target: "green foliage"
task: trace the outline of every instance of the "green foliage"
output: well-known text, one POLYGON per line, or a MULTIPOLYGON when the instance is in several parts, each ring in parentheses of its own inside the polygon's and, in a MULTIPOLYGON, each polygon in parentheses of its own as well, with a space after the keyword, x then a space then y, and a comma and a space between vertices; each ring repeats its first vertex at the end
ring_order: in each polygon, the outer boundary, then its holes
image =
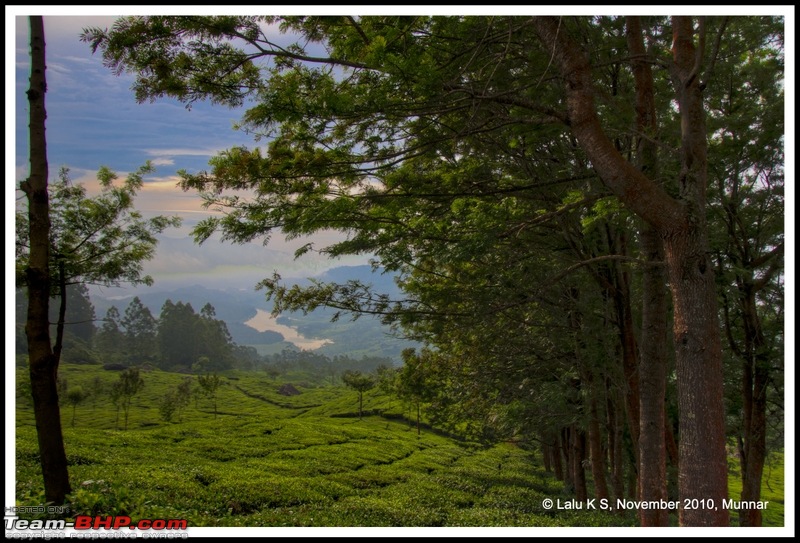
MULTIPOLYGON (((136 194, 143 187, 143 177, 154 170, 149 163, 130 175, 120 184, 116 183, 117 174, 103 166, 97 174, 101 187, 101 193, 89 198, 86 187, 71 182, 68 169, 61 168, 57 181, 50 184, 51 254, 51 275, 54 279, 54 295, 65 296, 59 289, 59 282, 70 284, 78 283, 117 286, 124 282, 134 284, 152 284, 152 278, 143 274, 143 262, 153 258, 157 241, 155 236, 169 227, 179 226, 179 218, 160 216, 145 220, 133 207, 136 194)), ((17 212, 17 231, 16 255, 19 285, 24 285, 24 276, 18 272, 26 267, 28 255, 27 218, 23 212, 17 212)))
POLYGON ((342 376, 342 382, 349 387, 361 393, 362 393, 370 389, 376 384, 373 376, 361 374, 361 372, 347 370, 342 376))
POLYGON ((363 393, 375 386, 375 380, 374 376, 361 374, 361 372, 348 370, 343 373, 342 378, 342 382, 347 386, 358 392, 359 398, 359 419, 362 419, 363 409, 363 393))
POLYGON ((160 358, 160 366, 166 369, 181 369, 202 372, 227 370, 233 368, 235 345, 227 329, 225 322, 214 318, 215 314, 214 307, 207 303, 198 315, 190 303, 179 302, 175 303, 168 299, 164 303, 158 320, 156 341, 160 358))
POLYGON ((81 483, 68 498, 68 505, 70 509, 70 517, 81 515, 96 516, 115 515, 126 515, 138 519, 145 518, 146 505, 144 496, 126 486, 111 483, 104 480, 88 480, 81 483))
POLYGON ((139 367, 131 367, 122 371, 119 376, 119 380, 112 385, 110 394, 113 401, 118 408, 121 408, 124 414, 124 429, 127 430, 129 413, 133 398, 144 388, 144 380, 140 375, 139 367))
POLYGON ((168 392, 162 399, 158 406, 161 419, 166 422, 171 422, 173 416, 176 412, 178 408, 176 395, 175 392, 168 392))
POLYGON ((215 373, 211 374, 200 375, 197 377, 199 386, 203 393, 212 403, 214 411, 214 417, 216 420, 217 414, 217 407, 218 391, 223 382, 220 376, 215 373))
POLYGON ((85 391, 79 386, 75 387, 69 388, 66 394, 65 403, 73 407, 73 413, 71 425, 75 427, 75 417, 77 406, 83 403, 90 395, 89 391, 85 391))

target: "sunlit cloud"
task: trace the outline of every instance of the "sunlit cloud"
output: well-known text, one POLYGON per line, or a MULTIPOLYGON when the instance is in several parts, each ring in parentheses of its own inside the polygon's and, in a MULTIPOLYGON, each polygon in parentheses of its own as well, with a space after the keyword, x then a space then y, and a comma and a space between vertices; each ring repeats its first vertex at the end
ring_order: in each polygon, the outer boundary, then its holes
POLYGON ((175 162, 174 159, 168 158, 161 157, 154 159, 151 161, 154 166, 159 166, 174 165, 175 162))

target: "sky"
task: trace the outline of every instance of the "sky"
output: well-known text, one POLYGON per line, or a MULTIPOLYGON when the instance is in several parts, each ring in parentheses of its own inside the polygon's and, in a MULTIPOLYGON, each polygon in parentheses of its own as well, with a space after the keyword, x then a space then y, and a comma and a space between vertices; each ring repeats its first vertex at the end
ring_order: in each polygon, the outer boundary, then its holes
MULTIPOLYGON (((155 174, 145 178, 145 186, 136 199, 136 208, 146 216, 177 215, 184 219, 181 227, 163 233, 155 258, 145 264, 145 272, 155 277, 154 288, 162 290, 197 284, 208 287, 249 288, 275 271, 286 277, 305 277, 321 273, 330 267, 368 263, 369 256, 355 256, 332 260, 310 253, 296 260, 292 253, 309 240, 319 249, 342 236, 332 233, 287 242, 279 235, 274 236, 266 248, 259 242, 241 246, 210 240, 200 247, 192 242, 189 231, 211 211, 201 209, 201 200, 196 192, 184 192, 176 187, 178 170, 184 169, 192 173, 208 169, 208 160, 221 151, 238 145, 257 146, 251 137, 232 128, 245 111, 199 102, 189 109, 175 100, 162 98, 152 103, 137 104, 131 89, 133 75, 116 76, 102 64, 101 54, 92 54, 89 45, 78 40, 83 27, 109 27, 119 15, 175 13, 199 9, 170 6, 70 6, 66 8, 6 6, 6 81, 15 81, 14 92, 6 94, 7 176, 18 182, 28 175, 28 128, 26 90, 29 83, 29 33, 27 15, 38 9, 45 17, 48 92, 46 97, 48 154, 51 178, 56 176, 60 167, 69 167, 72 180, 96 188, 96 170, 104 165, 124 176, 150 159, 156 168, 155 174)), ((275 13, 302 12, 313 8, 315 13, 348 9, 341 6, 309 6, 297 7, 275 6, 275 13)), ((476 6, 473 13, 518 12, 520 7, 476 6)), ((351 9, 358 14, 366 11, 408 10, 412 7, 358 6, 351 9)), ((14 201, 24 197, 18 190, 6 200, 6 221, 12 220, 14 201)), ((603 6, 603 13, 629 13, 634 7, 603 6)), ((426 6, 425 11, 453 13, 453 7, 426 6)), ((540 6, 533 9, 565 13, 565 7, 540 6)), ((6 227, 7 265, 13 228, 6 227)), ((252 9, 245 6, 225 7, 225 13, 252 9)), ((589 13, 600 13, 599 6, 588 6, 589 13)), ((115 291, 106 289, 103 294, 111 296, 115 291)), ((132 293, 137 289, 126 288, 123 292, 132 293)), ((201 9, 215 11, 216 6, 201 9)), ((9 194, 13 187, 7 182, 9 194)))
MULTIPOLYGON (((160 99, 154 103, 137 104, 131 89, 132 76, 114 76, 78 37, 84 26, 110 26, 117 16, 131 14, 176 14, 188 8, 172 6, 6 6, 6 285, 6 294, 13 293, 13 217, 16 201, 23 197, 14 185, 28 175, 26 91, 30 69, 27 14, 44 14, 46 43, 48 92, 46 96, 48 153, 51 177, 63 166, 69 167, 73 181, 96 187, 95 173, 100 166, 107 166, 123 177, 151 159, 157 172, 147 178, 135 205, 146 217, 161 214, 182 216, 183 225, 162 235, 156 257, 144 267, 155 279, 154 289, 167 289, 198 284, 208 287, 254 288, 255 283, 277 271, 285 277, 304 277, 320 273, 331 267, 367 263, 366 256, 331 261, 310 255, 295 261, 293 251, 308 240, 286 242, 276 235, 267 248, 258 243, 241 246, 211 240, 201 247, 192 243, 189 230, 210 212, 201 209, 201 199, 193 192, 184 193, 176 186, 178 169, 196 172, 207 169, 208 160, 220 151, 237 145, 256 146, 251 137, 232 129, 244 111, 198 102, 190 110, 174 100, 160 99)), ((794 305, 794 185, 787 183, 787 301, 794 305)), ((385 13, 399 8, 390 6, 273 6, 273 13, 300 14, 304 12, 369 14, 369 10, 385 13)), ((794 179, 794 130, 793 121, 794 63, 787 57, 787 106, 792 108, 787 118, 787 177, 794 179)), ((791 13, 787 28, 787 52, 794 54, 794 9, 787 6, 733 8, 727 5, 725 10, 743 10, 738 14, 791 13)), ((476 6, 468 14, 523 13, 522 9, 564 14, 576 7, 542 6, 523 8, 515 6, 476 6)), ((668 13, 672 7, 584 6, 583 13, 668 13)), ((719 11, 719 7, 681 6, 682 14, 704 14, 719 11)), ((425 14, 453 13, 454 7, 424 6, 425 14)), ((212 7, 207 10, 229 13, 250 9, 246 6, 212 7)), ((321 247, 338 237, 331 235, 312 239, 321 247)), ((787 336, 787 352, 793 353, 793 337, 787 336)), ((120 292, 106 289, 105 295, 133 293, 130 289, 120 292)), ((7 302, 7 323, 10 310, 7 302)))
MULTIPOLYGON (((162 235, 155 258, 145 264, 145 271, 157 280, 153 288, 164 289, 197 284, 209 287, 253 288, 255 283, 277 271, 286 277, 313 276, 332 266, 367 263, 368 257, 354 257, 332 260, 313 255, 296 260, 292 253, 308 240, 283 241, 282 236, 274 236, 266 248, 259 242, 241 246, 210 240, 200 247, 191 240, 190 231, 199 220, 213 212, 201 208, 201 200, 195 191, 185 192, 176 187, 178 170, 184 169, 191 173, 207 170, 209 159, 224 149, 241 145, 256 146, 251 137, 232 128, 244 111, 201 102, 189 109, 173 99, 161 99, 152 103, 136 103, 131 87, 133 75, 116 76, 103 65, 100 53, 93 55, 88 44, 79 41, 79 35, 85 27, 109 27, 115 16, 44 16, 48 91, 46 96, 48 157, 51 177, 56 175, 61 167, 68 167, 72 181, 84 184, 90 191, 97 186, 96 173, 100 166, 106 166, 124 176, 150 160, 156 169, 155 175, 145 176, 145 183, 136 200, 136 208, 147 217, 158 215, 181 216, 182 227, 170 229, 162 235)), ((28 175, 28 128, 26 92, 30 69, 28 17, 18 16, 14 22, 15 128, 14 177, 17 182, 28 175)), ((313 241, 319 246, 340 236, 331 234, 316 236, 313 241)), ((112 295, 116 290, 103 289, 104 295, 112 295)), ((14 197, 24 198, 18 190, 14 197)), ((126 288, 127 293, 138 289, 126 288)))

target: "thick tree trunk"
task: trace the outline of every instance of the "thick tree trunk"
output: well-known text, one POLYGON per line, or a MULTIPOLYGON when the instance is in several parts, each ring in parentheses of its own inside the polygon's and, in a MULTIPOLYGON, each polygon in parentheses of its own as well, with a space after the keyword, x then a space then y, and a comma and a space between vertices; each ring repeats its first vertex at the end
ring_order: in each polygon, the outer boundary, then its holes
POLYGON ((722 380, 722 357, 713 270, 708 255, 707 226, 705 220, 705 193, 707 186, 706 139, 700 70, 703 58, 703 46, 695 50, 692 18, 676 16, 673 20, 673 75, 682 128, 681 167, 678 198, 674 198, 621 156, 603 130, 595 106, 590 64, 585 54, 561 26, 560 18, 534 17, 534 28, 566 81, 568 115, 571 129, 606 186, 614 192, 625 205, 655 228, 663 240, 674 311, 673 333, 675 341, 680 420, 679 497, 681 501, 696 499, 712 504, 714 508, 681 509, 678 520, 682 526, 728 526, 728 511, 722 507, 722 500, 727 498, 727 471, 722 380))
POLYGON ((682 504, 687 499, 710 500, 716 506, 716 510, 681 509, 679 514, 680 524, 694 526, 728 526, 729 514, 721 504, 727 497, 727 458, 725 444, 722 353, 713 265, 710 260, 705 213, 705 195, 707 184, 707 145, 703 103, 699 72, 704 48, 695 49, 692 18, 675 16, 673 23, 674 78, 681 118, 682 136, 680 187, 681 200, 687 210, 687 216, 683 224, 664 233, 664 245, 674 309, 674 335, 680 416, 680 443, 679 490, 682 504))
MULTIPOLYGON (((664 257, 662 244, 656 230, 648 224, 644 224, 640 236, 641 251, 648 264, 643 269, 643 292, 642 333, 639 362, 640 408, 640 423, 638 447, 639 475, 639 496, 644 501, 667 500, 665 425, 667 312, 666 277, 663 265, 664 257)), ((646 59, 646 54, 639 17, 629 16, 626 20, 626 31, 636 89, 637 132, 644 136, 637 139, 636 163, 640 171, 652 179, 658 179, 657 149, 654 142, 657 132, 657 126, 652 73, 646 59)), ((640 510, 640 526, 668 526, 668 511, 663 508, 644 508, 640 510)))
POLYGON ((61 505, 71 490, 69 482, 67 463, 63 440, 60 411, 56 383, 57 379, 58 359, 54 354, 51 346, 49 323, 50 278, 49 273, 49 237, 50 229, 48 193, 47 189, 48 171, 45 125, 46 114, 45 103, 46 88, 44 27, 42 16, 31 16, 31 74, 28 94, 30 117, 30 176, 21 186, 28 199, 30 252, 26 279, 28 290, 28 309, 26 325, 30 376, 39 448, 46 501, 61 505))
POLYGON ((681 510, 680 521, 682 525, 698 526, 707 525, 728 526, 728 513, 721 505, 723 499, 727 499, 727 471, 722 394, 722 366, 720 340, 715 320, 707 318, 708 313, 717 310, 712 275, 707 255, 705 239, 698 239, 697 231, 666 241, 665 246, 668 262, 675 317, 674 329, 680 415, 679 468, 679 489, 681 502, 693 499, 710 500, 718 506, 718 511, 705 511, 698 509, 681 510))

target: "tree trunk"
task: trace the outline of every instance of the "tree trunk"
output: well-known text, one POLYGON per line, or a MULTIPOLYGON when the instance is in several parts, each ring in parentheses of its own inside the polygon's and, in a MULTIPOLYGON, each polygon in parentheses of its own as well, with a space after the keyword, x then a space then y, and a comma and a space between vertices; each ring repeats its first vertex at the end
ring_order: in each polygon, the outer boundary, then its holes
POLYGON ((560 448, 558 444, 559 440, 557 436, 554 439, 554 444, 548 446, 550 453, 552 456, 552 462, 555 476, 557 480, 564 481, 565 478, 562 466, 562 462, 560 448))
MULTIPOLYGON (((615 264, 612 268, 614 288, 614 305, 619 332, 620 342, 622 350, 622 367, 626 385, 625 396, 625 403, 630 432, 636 458, 638 458, 638 448, 640 425, 640 383, 638 350, 634 326, 631 302, 630 281, 628 274, 622 271, 619 266, 615 264)), ((624 254, 624 241, 616 240, 616 246, 617 254, 624 254)))
POLYGON ((549 444, 543 440, 541 448, 544 468, 546 473, 553 473, 552 464, 552 455, 551 448, 549 444))
POLYGON ((560 437, 561 445, 561 449, 564 455, 564 461, 565 470, 564 477, 564 486, 566 491, 570 493, 574 492, 575 488, 574 453, 570 440, 571 438, 570 427, 564 427, 561 432, 560 437))
POLYGON ((590 415, 588 432, 589 436, 589 447, 590 451, 592 476, 594 481, 595 491, 595 496, 599 499, 606 499, 610 498, 606 477, 605 457, 601 441, 600 426, 598 418, 598 414, 597 399, 595 395, 594 387, 592 385, 592 396, 590 400, 590 415))
MULTIPOLYGON (((640 366, 640 383, 641 389, 640 406, 639 461, 639 493, 642 500, 655 501, 667 499, 665 424, 667 307, 665 277, 663 266, 663 248, 657 235, 649 226, 645 226, 642 235, 642 249, 649 264, 643 275, 643 306, 640 366)), ((640 526, 668 526, 668 511, 662 508, 644 509, 640 510, 640 526)))
MULTIPOLYGON (((742 456, 742 484, 741 501, 759 501, 761 497, 761 483, 766 455, 766 393, 769 375, 769 361, 765 355, 765 341, 756 309, 755 289, 746 287, 741 296, 745 333, 745 359, 743 363, 743 378, 742 382, 744 403, 744 420, 742 456)), ((739 510, 739 521, 741 526, 762 526, 762 512, 756 509, 739 510)))
POLYGON ((28 310, 25 330, 28 343, 29 367, 36 425, 46 501, 61 505, 71 490, 69 482, 67 463, 63 440, 60 411, 56 383, 57 379, 58 361, 52 350, 49 327, 49 299, 50 295, 49 254, 49 236, 50 230, 48 189, 48 169, 45 127, 46 112, 45 103, 46 90, 44 26, 42 16, 31 16, 31 68, 30 87, 27 93, 30 113, 30 176, 21 186, 28 199, 30 252, 26 280, 28 288, 28 310))
MULTIPOLYGON (((640 422, 638 447, 639 475, 639 495, 643 501, 667 500, 665 428, 667 305, 663 247, 657 231, 646 223, 641 230, 641 251, 647 262, 643 271, 643 285, 642 334, 639 363, 640 405, 640 422)), ((657 149, 654 142, 657 134, 657 126, 652 73, 646 58, 646 52, 639 17, 629 16, 626 20, 626 31, 636 89, 637 132, 645 136, 637 139, 636 163, 640 171, 652 179, 658 179, 657 149)), ((663 508, 641 508, 640 513, 640 526, 668 526, 668 511, 663 508)))
POLYGON ((573 424, 570 431, 573 451, 572 459, 573 465, 573 473, 575 489, 575 497, 580 502, 585 502, 588 498, 588 493, 586 484, 586 480, 583 462, 585 458, 586 444, 585 434, 577 428, 577 424, 573 424))
POLYGON ((680 509, 679 524, 691 526, 728 526, 728 512, 722 506, 722 500, 727 498, 727 468, 722 379, 722 357, 713 269, 708 254, 707 226, 705 219, 705 194, 707 186, 706 136, 700 76, 703 55, 704 27, 701 23, 700 39, 701 47, 695 49, 692 19, 688 17, 673 17, 673 75, 682 128, 681 167, 678 198, 674 198, 621 156, 603 130, 595 106, 590 64, 585 54, 561 27, 561 19, 552 17, 533 17, 535 28, 566 82, 567 110, 571 129, 606 186, 616 194, 625 205, 655 228, 663 240, 674 311, 673 333, 675 341, 680 421, 679 497, 681 501, 694 499, 711 500, 717 509, 680 509))
POLYGON ((612 470, 612 486, 615 500, 624 498, 624 485, 622 451, 623 432, 622 425, 618 411, 613 390, 609 388, 610 393, 607 399, 607 412, 609 431, 609 443, 610 463, 612 470))
MULTIPOLYGON (((698 72, 704 48, 695 49, 692 18, 676 16, 673 20, 673 39, 674 77, 681 118, 682 136, 680 187, 681 199, 687 210, 686 221, 663 236, 674 309, 674 334, 680 415, 679 472, 679 487, 681 503, 688 499, 710 500, 717 506, 716 510, 680 509, 679 518, 681 525, 700 526, 729 526, 729 516, 721 501, 727 498, 727 459, 725 443, 722 354, 714 273, 710 259, 705 212, 705 195, 707 184, 707 144, 701 83, 698 72)), ((705 40, 701 28, 700 44, 705 40)))

